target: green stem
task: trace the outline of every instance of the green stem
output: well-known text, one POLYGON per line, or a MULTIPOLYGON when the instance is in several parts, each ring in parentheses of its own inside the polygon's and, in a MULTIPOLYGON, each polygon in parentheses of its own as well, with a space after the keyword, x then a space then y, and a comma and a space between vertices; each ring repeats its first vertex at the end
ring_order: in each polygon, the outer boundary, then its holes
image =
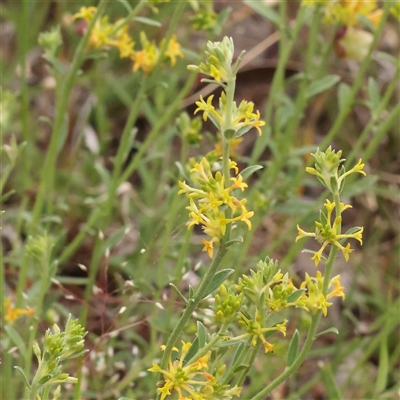
MULTIPOLYGON (((27 152, 30 150, 32 142, 29 132, 28 123, 28 117, 30 114, 29 105, 28 87, 26 73, 26 58, 28 51, 28 36, 25 28, 29 25, 29 19, 28 0, 24 0, 22 6, 22 19, 19 28, 19 32, 20 54, 19 54, 21 70, 21 109, 22 135, 23 139, 27 144, 25 151, 27 152)), ((28 187, 30 183, 30 174, 29 157, 24 156, 22 159, 24 188, 28 187)))
POLYGON ((60 139, 63 129, 68 129, 64 125, 66 122, 66 115, 68 107, 69 96, 83 59, 83 54, 90 37, 91 32, 97 19, 103 12, 107 4, 107 0, 100 0, 97 10, 85 34, 81 40, 74 55, 71 68, 64 81, 60 83, 60 89, 58 90, 56 104, 56 114, 53 126, 51 139, 41 172, 39 189, 33 210, 32 221, 30 225, 29 232, 31 234, 37 230, 38 224, 45 200, 45 195, 48 194, 48 205, 50 212, 53 207, 53 203, 51 199, 51 194, 54 183, 54 179, 57 156, 61 147, 60 139))
POLYGON ((363 79, 371 62, 372 54, 377 45, 379 39, 383 30, 389 11, 390 6, 390 2, 384 2, 384 11, 380 23, 375 32, 374 38, 369 50, 368 54, 363 61, 353 84, 347 100, 338 116, 335 119, 335 121, 332 127, 322 142, 319 147, 323 149, 327 147, 331 143, 333 139, 339 131, 342 125, 350 112, 354 102, 354 100, 360 88, 363 83, 363 79))
MULTIPOLYGON (((250 400, 260 400, 297 370, 303 362, 308 354, 315 339, 315 335, 317 331, 322 315, 322 310, 318 310, 316 314, 312 318, 307 337, 302 349, 293 364, 289 367, 280 375, 269 384, 268 386, 250 400)), ((339 250, 337 246, 332 246, 326 265, 325 269, 324 282, 322 292, 323 296, 326 298, 328 292, 334 261, 339 250)), ((334 193, 335 209, 337 216, 341 215, 340 204, 340 197, 338 193, 334 193)), ((340 234, 341 230, 341 225, 339 225, 337 234, 340 234)))
POLYGON ((245 380, 247 376, 249 371, 253 365, 256 357, 259 351, 261 344, 261 340, 258 340, 257 345, 253 347, 249 357, 247 361, 247 365, 245 369, 242 370, 237 381, 236 386, 241 386, 245 380))
MULTIPOLYGON (((363 130, 360 135, 356 143, 349 153, 346 158, 345 167, 348 168, 353 161, 356 156, 360 151, 362 145, 370 138, 370 134, 377 121, 377 119, 381 117, 381 113, 384 111, 394 92, 398 84, 400 76, 400 65, 399 65, 393 78, 390 82, 382 99, 377 109, 373 110, 373 116, 363 130)), ((369 147, 375 142, 375 138, 378 138, 379 142, 382 138, 377 133, 370 142, 369 147)), ((363 155, 363 160, 366 161, 364 153, 363 155)), ((385 119, 387 120, 391 118, 390 117, 385 119)))
POLYGON ((223 324, 219 330, 208 343, 195 354, 187 363, 188 365, 198 360, 202 357, 206 355, 214 346, 217 343, 221 340, 221 336, 226 329, 229 324, 225 323, 226 324, 223 324))
MULTIPOLYGON (((289 41, 283 31, 286 27, 284 21, 281 28, 282 32, 280 43, 280 51, 278 64, 272 82, 269 94, 266 111, 264 119, 267 128, 271 126, 272 115, 275 104, 275 97, 283 92, 283 83, 285 68, 287 62, 296 39, 298 37, 299 31, 302 25, 305 7, 301 7, 298 15, 289 41)), ((265 134, 259 138, 257 142, 257 146, 254 146, 251 156, 250 164, 255 164, 263 152, 270 138, 268 134, 265 134)), ((284 1, 279 3, 283 6, 284 1)))
MULTIPOLYGON (((302 349, 293 363, 290 367, 286 368, 284 372, 276 378, 266 387, 256 395, 249 400, 261 400, 275 388, 284 381, 297 370, 306 358, 315 339, 315 335, 317 331, 322 315, 322 310, 318 310, 312 318, 311 324, 308 331, 307 337, 302 349)), ((331 249, 326 266, 325 271, 323 295, 326 296, 330 280, 330 277, 334 260, 338 251, 338 247, 334 246, 331 249)))
POLYGON ((202 280, 200 285, 197 290, 195 296, 191 299, 189 299, 189 304, 172 332, 167 342, 161 363, 161 368, 166 369, 174 346, 179 336, 182 332, 187 322, 191 317, 197 306, 202 299, 207 288, 215 275, 220 264, 228 249, 227 248, 224 242, 222 242, 208 270, 202 280))

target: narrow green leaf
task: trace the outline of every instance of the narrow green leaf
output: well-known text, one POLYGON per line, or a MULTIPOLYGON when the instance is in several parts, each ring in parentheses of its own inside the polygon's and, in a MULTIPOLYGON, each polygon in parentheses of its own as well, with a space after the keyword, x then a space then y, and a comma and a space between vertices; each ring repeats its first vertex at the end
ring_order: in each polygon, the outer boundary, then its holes
MULTIPOLYGON (((124 6, 128 13, 132 12, 132 8, 127 0, 116 0, 119 2, 124 6)), ((128 398, 121 398, 118 400, 125 400, 125 399, 127 400, 128 398)))
POLYGON ((328 333, 332 333, 339 334, 339 332, 337 328, 333 327, 330 328, 325 330, 321 332, 316 335, 315 334, 315 338, 319 337, 328 333))
POLYGON ((135 17, 135 19, 134 20, 141 23, 152 26, 161 27, 162 25, 160 22, 149 18, 143 17, 135 17))
POLYGON ((307 98, 310 98, 318 94, 327 90, 332 87, 337 83, 340 81, 340 77, 336 75, 328 75, 315 81, 310 84, 307 94, 307 98))
POLYGON ((232 365, 235 365, 236 362, 242 353, 244 349, 245 345, 246 344, 242 341, 239 345, 236 350, 233 358, 232 365))
POLYGON ((321 369, 321 377, 323 382, 326 389, 328 399, 342 399, 344 398, 335 380, 335 377, 330 363, 326 363, 321 369))
POLYGON ((233 340, 226 341, 222 341, 216 344, 215 347, 227 347, 240 343, 244 341, 244 339, 231 339, 233 340))
POLYGON ((3 203, 16 192, 13 188, 12 190, 9 191, 0 197, 0 203, 3 203))
POLYGON ((29 387, 27 388, 31 388, 31 386, 22 368, 18 367, 19 366, 14 366, 14 370, 15 369, 20 372, 24 379, 26 384, 29 387))
POLYGON ((290 367, 296 359, 298 352, 299 338, 299 334, 297 329, 296 329, 290 342, 287 357, 287 361, 286 363, 287 367, 290 367))
POLYGON ((188 304, 188 300, 186 298, 177 287, 177 286, 172 283, 168 284, 171 286, 178 295, 184 302, 187 306, 188 304))
POLYGON ((249 365, 245 364, 242 364, 240 365, 234 369, 234 371, 235 373, 245 369, 249 368, 249 365))
POLYGON ((242 175, 243 180, 245 180, 254 173, 259 170, 265 167, 261 166, 262 165, 253 165, 248 167, 247 167, 242 171, 240 173, 241 177, 242 175))
POLYGON ((339 112, 341 112, 344 108, 345 104, 346 104, 349 97, 350 97, 351 91, 351 87, 345 83, 341 82, 338 89, 338 102, 339 112))
POLYGON ((227 242, 226 243, 226 247, 228 247, 235 243, 243 243, 243 237, 241 236, 239 236, 227 242))
POLYGON ((192 343, 192 344, 186 356, 184 361, 186 362, 188 361, 198 352, 199 348, 199 341, 197 336, 192 343))
POLYGON ((288 296, 287 301, 289 303, 296 302, 294 301, 298 300, 305 291, 305 289, 299 289, 288 296))
POLYGON ((27 350, 26 351, 26 346, 24 341, 18 332, 12 327, 8 325, 5 325, 4 328, 8 335, 10 340, 18 347, 19 351, 24 355, 27 350))
POLYGON ((379 105, 380 101, 380 93, 378 85, 376 81, 373 77, 369 77, 368 82, 369 107, 373 113, 379 105))
POLYGON ((244 3, 258 13, 272 22, 279 26, 280 24, 280 18, 278 13, 272 8, 265 3, 263 2, 256 2, 253 0, 245 0, 244 3))
POLYGON ((207 296, 220 286, 234 271, 233 269, 225 269, 216 273, 206 290, 203 296, 204 299, 207 296))
POLYGON ((379 359, 379 363, 378 374, 375 387, 375 392, 377 396, 386 389, 388 381, 389 367, 389 359, 387 337, 386 335, 380 342, 379 359))
POLYGON ((206 329, 203 324, 199 321, 197 321, 197 332, 198 336, 199 348, 203 348, 204 347, 206 343, 207 333, 206 329))

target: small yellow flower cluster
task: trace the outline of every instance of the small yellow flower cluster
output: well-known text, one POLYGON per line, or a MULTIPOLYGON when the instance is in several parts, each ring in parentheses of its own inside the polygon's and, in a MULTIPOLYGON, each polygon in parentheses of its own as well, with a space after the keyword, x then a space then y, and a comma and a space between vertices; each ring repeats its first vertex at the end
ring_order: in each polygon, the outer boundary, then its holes
MULTIPOLYGON (((116 47, 120 52, 120 58, 130 57, 133 52, 134 42, 129 35, 127 31, 128 27, 124 22, 124 20, 119 20, 112 24, 108 22, 108 16, 103 16, 101 19, 97 20, 91 34, 89 41, 89 46, 94 48, 103 49, 111 47, 116 47)), ((81 7, 80 11, 72 16, 75 19, 82 19, 89 25, 92 20, 94 15, 97 11, 96 7, 90 6, 92 7, 81 7)))
POLYGON ((260 136, 262 133, 260 127, 264 126, 265 122, 260 120, 260 113, 258 110, 254 113, 254 103, 242 100, 238 108, 235 101, 233 105, 231 112, 230 126, 225 126, 226 102, 226 95, 223 91, 220 98, 220 109, 216 110, 212 103, 214 95, 209 96, 206 102, 201 95, 200 100, 195 103, 199 107, 195 110, 195 114, 200 111, 203 111, 203 118, 205 122, 209 117, 220 132, 224 132, 225 136, 227 131, 232 130, 233 134, 233 137, 227 139, 237 139, 253 127, 257 129, 260 136))
MULTIPOLYGON (((268 308, 267 313, 277 313, 288 307, 298 307, 313 313, 320 308, 326 316, 327 308, 332 304, 327 302, 322 292, 324 278, 318 270, 317 277, 310 277, 307 273, 305 280, 301 283, 300 287, 296 287, 287 273, 283 274, 278 268, 277 263, 267 259, 266 262, 260 261, 257 265, 257 272, 251 271, 251 276, 243 275, 239 280, 239 284, 235 286, 238 291, 242 293, 255 305, 260 304, 261 299, 268 308)), ((330 281, 329 288, 333 285, 334 289, 327 294, 327 299, 336 296, 344 297, 343 288, 340 284, 340 276, 338 275, 330 281)), ((255 320, 252 324, 257 324, 257 314, 255 320)))
POLYGON ((348 58, 360 61, 368 54, 369 48, 373 40, 373 34, 364 29, 363 25, 360 18, 365 18, 376 27, 382 18, 383 10, 378 7, 376 0, 332 0, 334 1, 303 0, 303 4, 309 5, 312 4, 321 4, 325 5, 325 24, 339 24, 342 28, 339 29, 334 43, 334 49, 339 58, 348 58))
POLYGON ((236 176, 229 179, 233 182, 229 187, 225 187, 223 174, 218 170, 213 176, 210 165, 205 157, 200 162, 196 164, 192 170, 194 180, 198 184, 199 188, 193 188, 186 184, 185 181, 179 181, 180 190, 179 194, 185 193, 190 200, 190 204, 187 208, 191 219, 188 226, 189 228, 195 225, 202 225, 204 232, 212 239, 208 241, 204 239, 202 241, 204 245, 203 251, 207 251, 210 258, 213 258, 213 244, 219 244, 222 238, 225 234, 227 225, 237 221, 243 221, 251 230, 251 224, 250 219, 255 213, 246 209, 246 199, 239 200, 232 194, 236 188, 242 191, 248 186, 244 181, 235 162, 230 161, 230 169, 234 170, 236 176), (226 212, 228 206, 231 211, 232 218, 226 218, 226 212))
POLYGON ((323 294, 323 290, 324 278, 319 270, 316 277, 311 277, 306 273, 305 277, 305 281, 301 284, 300 289, 307 289, 307 294, 305 294, 298 300, 302 308, 306 309, 312 313, 316 313, 320 308, 325 316, 327 315, 327 308, 333 304, 326 300, 335 297, 340 297, 345 298, 344 287, 340 285, 340 274, 331 279, 329 286, 329 288, 333 285, 333 289, 327 294, 326 299, 323 294))
MULTIPOLYGON (((149 41, 146 36, 144 32, 140 32, 140 38, 143 49, 140 51, 132 53, 131 58, 134 62, 133 68, 133 72, 136 72, 140 67, 145 74, 149 74, 154 68, 154 67, 159 61, 161 55, 159 50, 164 46, 165 38, 161 41, 159 46, 156 45, 154 41, 149 41)), ((177 57, 184 58, 183 54, 180 49, 180 44, 176 40, 175 34, 168 43, 167 49, 164 51, 163 56, 164 59, 169 62, 170 66, 175 66, 177 57)))
MULTIPOLYGON (((217 383, 219 374, 214 375, 207 372, 208 368, 208 363, 211 353, 209 352, 195 361, 184 364, 185 357, 188 353, 193 343, 182 341, 182 345, 179 358, 168 360, 168 368, 164 370, 158 364, 154 363, 152 367, 147 371, 163 374, 162 387, 157 389, 161 396, 161 400, 172 394, 172 391, 176 392, 181 400, 202 400, 215 399, 216 394, 225 399, 230 399, 234 396, 239 396, 241 391, 240 387, 235 387, 230 389, 228 385, 221 385, 217 383)), ((180 352, 175 346, 172 351, 180 352)), ((164 350, 165 346, 160 346, 164 350)))
POLYGON ((239 324, 243 326, 248 332, 239 336, 235 337, 235 340, 244 338, 251 337, 251 343, 254 348, 257 344, 257 339, 260 339, 264 347, 264 353, 273 352, 274 345, 268 342, 265 338, 264 334, 267 332, 272 332, 277 331, 281 332, 286 337, 286 326, 287 320, 285 320, 281 323, 279 323, 272 327, 264 327, 262 323, 262 319, 259 313, 256 307, 255 314, 253 319, 248 318, 244 313, 240 313, 240 319, 239 324))
MULTIPOLYGON (((353 250, 350 246, 349 242, 345 248, 340 242, 344 239, 354 238, 362 244, 362 236, 363 228, 358 228, 356 232, 349 234, 339 234, 342 219, 341 215, 337 215, 332 225, 331 220, 333 211, 336 207, 335 202, 331 202, 327 199, 324 205, 327 210, 327 215, 321 212, 321 218, 320 222, 316 221, 315 223, 316 227, 315 233, 306 232, 297 225, 298 235, 296 238, 296 242, 305 237, 314 237, 322 245, 319 251, 314 253, 313 259, 317 267, 320 262, 323 250, 330 244, 332 244, 341 250, 347 262, 349 257, 349 255, 353 250)), ((340 203, 340 207, 341 213, 352 206, 340 203)))
MULTIPOLYGON (((176 36, 173 36, 169 42, 165 51, 161 55, 160 50, 165 44, 165 39, 163 39, 158 47, 154 41, 149 41, 144 32, 140 32, 140 39, 143 50, 137 51, 134 50, 135 43, 129 34, 127 22, 125 19, 121 19, 112 24, 108 22, 108 17, 104 16, 99 20, 97 20, 91 34, 89 41, 89 46, 98 49, 107 49, 113 47, 118 49, 121 58, 130 58, 134 63, 132 69, 134 73, 140 68, 145 74, 149 74, 162 56, 162 61, 168 62, 171 66, 175 65, 177 57, 183 58, 183 54, 180 49, 180 45, 176 40, 176 36)), ((96 7, 81 7, 80 11, 73 16, 74 19, 82 19, 89 25, 96 11, 96 7)))
POLYGON ((15 307, 12 303, 11 297, 7 297, 4 302, 5 312, 5 316, 4 318, 8 323, 13 324, 16 319, 23 315, 32 316, 34 315, 34 310, 28 307, 27 309, 15 308, 15 307))

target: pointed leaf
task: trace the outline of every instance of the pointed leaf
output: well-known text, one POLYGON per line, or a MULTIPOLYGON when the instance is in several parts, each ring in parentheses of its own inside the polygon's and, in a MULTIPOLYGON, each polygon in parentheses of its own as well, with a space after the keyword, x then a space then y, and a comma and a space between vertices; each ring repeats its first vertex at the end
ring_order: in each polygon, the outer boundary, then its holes
POLYGON ((206 343, 207 333, 206 329, 203 324, 199 321, 197 321, 197 330, 198 336, 199 348, 203 348, 204 347, 206 343))
POLYGON ((345 83, 341 83, 339 86, 338 91, 338 100, 339 112, 341 112, 342 111, 350 96, 351 90, 350 86, 345 83))
POLYGON ((370 108, 373 113, 379 105, 380 99, 380 93, 378 85, 376 81, 373 77, 369 77, 368 84, 369 105, 370 108))
POLYGON ((234 271, 233 269, 225 269, 216 273, 206 290, 203 296, 204 299, 207 296, 220 286, 234 271))
POLYGON ((177 287, 177 286, 172 283, 168 284, 171 286, 178 295, 184 302, 187 306, 188 304, 188 300, 186 298, 177 287))
POLYGON ((287 299, 287 302, 290 303, 294 302, 300 298, 305 291, 305 289, 299 289, 289 295, 287 299))
POLYGON ((327 90, 332 87, 338 82, 340 81, 340 77, 337 75, 328 75, 315 81, 310 84, 307 94, 307 98, 310 98, 318 94, 327 90))
POLYGON ((184 361, 186 362, 188 361, 198 352, 199 348, 199 341, 197 336, 192 343, 192 344, 186 356, 184 361))
POLYGON ((17 331, 12 327, 8 325, 4 325, 4 329, 7 333, 11 341, 18 347, 19 351, 23 354, 27 351, 26 348, 25 342, 17 331))
POLYGON ((240 365, 234 369, 234 371, 235 373, 245 369, 249 368, 249 365, 245 364, 242 364, 240 365))
POLYGON ((247 167, 242 171, 240 173, 241 177, 242 175, 243 180, 245 180, 254 173, 259 170, 265 167, 261 166, 262 165, 253 165, 248 167, 247 167))
POLYGON ((297 329, 296 329, 292 338, 290 342, 287 357, 287 361, 286 363, 287 367, 290 367, 296 359, 298 352, 299 338, 299 334, 297 329))
POLYGON ((135 17, 135 21, 148 25, 159 27, 161 27, 162 26, 160 22, 149 18, 143 17, 135 17))
POLYGON ((18 367, 19 366, 14 366, 14 370, 15 369, 20 372, 24 379, 26 384, 29 387, 27 388, 31 388, 31 386, 22 368, 18 367))
POLYGON ((251 8, 259 14, 279 26, 280 24, 280 17, 278 13, 271 7, 264 2, 260 1, 256 2, 253 0, 245 0, 245 4, 251 8))
POLYGON ((233 358, 232 365, 236 364, 235 363, 242 353, 244 349, 245 345, 246 344, 242 341, 237 348, 233 358))
POLYGON ((316 335, 315 334, 315 338, 319 337, 328 333, 332 333, 339 334, 339 332, 337 328, 333 327, 330 328, 325 330, 321 332, 316 335))

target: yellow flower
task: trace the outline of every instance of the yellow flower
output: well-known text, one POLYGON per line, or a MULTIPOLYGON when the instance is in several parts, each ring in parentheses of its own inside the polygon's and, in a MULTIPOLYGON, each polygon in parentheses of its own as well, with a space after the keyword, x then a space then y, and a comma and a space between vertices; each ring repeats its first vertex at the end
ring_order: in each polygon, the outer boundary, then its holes
POLYGON ((7 297, 4 302, 5 311, 5 315, 4 319, 11 324, 22 315, 33 316, 34 314, 34 310, 28 307, 27 309, 15 308, 15 307, 12 303, 11 297, 7 297))
POLYGON ((131 56, 134 52, 133 48, 135 44, 130 36, 127 31, 129 26, 125 25, 117 31, 114 38, 110 38, 107 42, 107 44, 115 47, 119 50, 120 54, 120 58, 126 58, 131 56))
MULTIPOLYGON (((164 53, 164 56, 170 61, 170 65, 173 66, 176 64, 176 59, 177 57, 184 58, 184 56, 181 50, 180 49, 180 45, 176 40, 176 35, 173 35, 168 43, 167 49, 164 53)), ((162 46, 163 42, 161 42, 160 46, 162 46)))
MULTIPOLYGON (((180 399, 186 398, 183 395, 184 392, 188 393, 192 399, 201 399, 193 387, 195 385, 204 386, 212 375, 205 372, 208 368, 208 361, 210 356, 210 352, 204 356, 190 363, 184 364, 184 360, 192 344, 191 342, 187 342, 181 341, 182 344, 179 358, 171 359, 168 360, 168 366, 165 370, 155 363, 147 371, 163 374, 163 386, 156 390, 161 394, 161 399, 164 400, 167 396, 171 395, 173 391, 177 393, 180 399)), ((161 349, 165 349, 164 345, 161 349)))
POLYGON ((243 334, 234 338, 236 339, 234 340, 249 337, 252 339, 251 343, 253 347, 256 347, 258 338, 262 342, 264 349, 265 354, 269 352, 273 352, 273 345, 266 340, 264 336, 265 332, 279 331, 286 337, 286 326, 287 320, 284 320, 284 322, 279 324, 279 323, 272 327, 262 327, 262 319, 259 313, 257 308, 256 310, 254 319, 250 319, 246 317, 242 312, 240 315, 242 320, 238 322, 247 330, 247 333, 243 334))
POLYGON ((97 10, 97 8, 92 6, 93 7, 81 7, 79 12, 73 15, 72 17, 73 19, 77 19, 81 18, 88 22, 89 22, 92 20, 93 16, 97 10))
MULTIPOLYGON (((321 222, 316 221, 315 224, 316 228, 315 233, 306 232, 297 225, 298 235, 296 238, 296 242, 300 239, 306 237, 314 237, 321 245, 320 250, 314 253, 312 260, 314 260, 316 267, 320 263, 323 251, 329 244, 332 244, 341 250, 347 262, 349 258, 349 254, 354 250, 350 248, 350 244, 349 242, 345 248, 339 241, 352 238, 358 240, 362 246, 362 238, 363 228, 358 228, 354 233, 344 234, 339 233, 341 224, 342 217, 338 215, 335 219, 333 225, 331 222, 333 210, 336 208, 335 202, 331 202, 327 199, 324 205, 327 210, 327 215, 321 214, 321 222)), ((340 211, 342 212, 352 206, 340 203, 340 211)))

